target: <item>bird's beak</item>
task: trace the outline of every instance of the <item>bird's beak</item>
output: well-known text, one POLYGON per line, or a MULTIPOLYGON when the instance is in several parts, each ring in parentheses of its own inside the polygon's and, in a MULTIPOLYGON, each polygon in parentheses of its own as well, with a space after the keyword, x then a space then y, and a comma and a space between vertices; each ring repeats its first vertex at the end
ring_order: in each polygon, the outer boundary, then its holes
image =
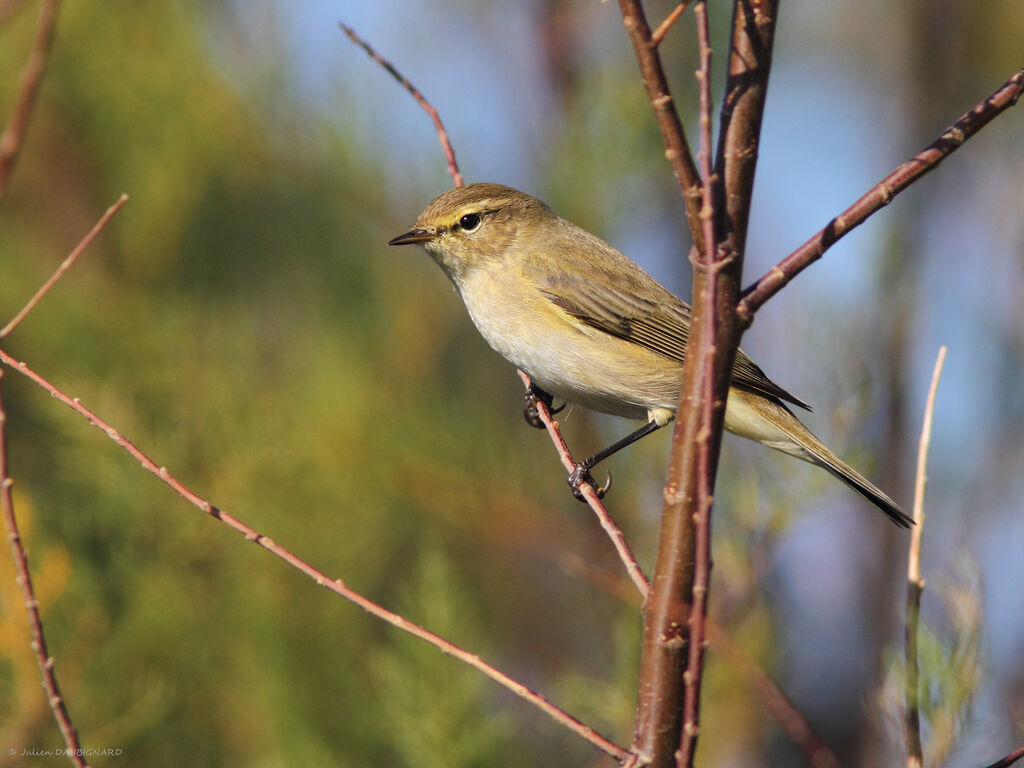
POLYGON ((395 237, 388 241, 388 245, 401 245, 423 243, 433 240, 437 236, 436 232, 429 229, 417 228, 395 237))

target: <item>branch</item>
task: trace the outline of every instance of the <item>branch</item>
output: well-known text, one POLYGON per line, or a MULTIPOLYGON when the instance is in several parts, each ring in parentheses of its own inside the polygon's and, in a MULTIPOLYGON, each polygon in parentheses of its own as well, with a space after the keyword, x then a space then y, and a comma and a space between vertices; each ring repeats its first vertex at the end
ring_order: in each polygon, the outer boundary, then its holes
POLYGON ((109 221, 129 199, 128 194, 122 194, 118 201, 107 210, 93 228, 79 243, 64 260, 50 277, 16 315, 0 330, 0 340, 6 337, 34 308, 38 303, 67 271, 104 228, 109 221))
MULTIPOLYGON (((731 47, 726 91, 721 110, 718 147, 715 170, 721 179, 720 199, 716 201, 716 214, 721 216, 719 238, 727 252, 721 258, 728 259, 744 253, 759 145, 760 133, 770 70, 779 0, 734 0, 731 47)), ((732 267, 738 277, 741 264, 732 267)))
POLYGON ((684 199, 686 215, 695 247, 699 250, 703 249, 702 225, 699 217, 701 205, 701 181, 668 85, 658 50, 644 13, 641 0, 618 0, 624 25, 632 43, 640 68, 643 82, 646 89, 665 143, 665 155, 675 174, 684 199))
POLYGON ((1008 768, 1022 758, 1024 758, 1024 745, 1023 745, 1007 755, 1003 758, 985 767, 987 768, 1008 768))
POLYGON ((139 463, 147 471, 154 475, 196 508, 221 522, 314 580, 319 585, 350 601, 372 615, 432 645, 479 671, 544 712, 557 722, 581 736, 602 751, 623 763, 631 758, 631 753, 613 743, 527 687, 462 648, 384 608, 346 586, 341 579, 332 579, 283 547, 193 492, 170 474, 166 467, 160 467, 109 424, 75 398, 69 396, 29 368, 25 363, 16 361, 0 348, 0 363, 8 366, 29 379, 101 430, 139 463))
MULTIPOLYGON (((631 550, 621 530, 610 517, 605 506, 590 483, 583 483, 580 487, 581 494, 594 512, 604 530, 612 542, 628 574, 642 596, 646 599, 649 588, 648 581, 631 550)), ((536 406, 541 420, 546 428, 566 470, 571 473, 575 468, 575 463, 560 431, 558 423, 552 419, 550 411, 545 403, 538 400, 536 406)), ((529 391, 531 382, 527 374, 520 370, 518 374, 529 391)))
POLYGON ((456 161, 454 151, 439 114, 437 110, 407 78, 399 72, 395 66, 375 50, 369 43, 364 40, 350 27, 341 22, 341 28, 347 36, 398 81, 413 97, 417 102, 429 115, 434 125, 448 164, 448 171, 457 187, 463 185, 463 178, 456 161))
POLYGON ((991 95, 950 126, 933 142, 907 162, 903 163, 805 243, 781 261, 752 286, 746 289, 737 309, 740 320, 745 326, 749 326, 757 310, 769 299, 809 265, 821 257, 828 248, 879 210, 890 203, 894 197, 927 173, 933 170, 949 155, 961 146, 997 116, 1015 104, 1024 90, 1024 69, 1021 69, 991 95))
POLYGON ((920 731, 920 716, 919 712, 920 692, 917 640, 921 599, 925 583, 921 575, 921 550, 924 522, 924 497, 927 478, 927 456, 930 443, 934 409, 938 385, 947 350, 944 345, 939 350, 927 398, 919 447, 913 507, 913 517, 915 524, 911 533, 908 561, 905 632, 906 703, 905 724, 908 757, 907 768, 923 768, 923 754, 920 731))
POLYGON ((656 47, 662 42, 666 34, 690 4, 691 0, 684 0, 684 2, 680 2, 668 15, 658 27, 653 32, 651 36, 651 44, 656 47))
MULTIPOLYGON (((55 673, 55 659, 50 656, 46 642, 37 599, 35 595, 26 553, 21 539, 14 508, 12 491, 13 481, 9 475, 6 426, 6 413, 0 398, 0 500, 8 539, 17 574, 16 581, 21 591, 27 614, 31 638, 30 644, 40 670, 43 688, 49 705, 64 740, 68 755, 73 763, 81 768, 87 766, 78 736, 62 697, 55 673)), ((4 371, 0 368, 0 386, 4 371)))
MULTIPOLYGON (((714 173, 710 167, 710 102, 705 73, 702 77, 702 162, 705 169, 699 220, 702 231, 693 277, 693 313, 670 459, 651 595, 644 617, 644 635, 634 745, 634 751, 656 768, 691 765, 696 744, 700 673, 708 582, 710 567, 710 510, 723 429, 725 403, 741 330, 735 318, 757 143, 773 41, 775 2, 735 1, 727 101, 722 110, 721 138, 714 173)), ((703 71, 709 54, 705 22, 698 21, 703 71)))
MULTIPOLYGON (((712 321, 702 325, 701 347, 704 352, 700 372, 702 396, 694 408, 702 409, 697 439, 698 486, 693 521, 695 544, 694 570, 692 580, 687 663, 684 677, 683 727, 676 762, 680 768, 687 768, 693 764, 699 730, 700 695, 706 639, 707 595, 710 584, 711 556, 711 512, 717 449, 711 446, 713 425, 715 418, 715 387, 716 327, 712 321)), ((714 277, 720 266, 716 263, 717 241, 715 214, 718 181, 711 168, 712 132, 710 82, 711 54, 706 0, 698 0, 694 8, 697 25, 699 68, 697 75, 699 90, 700 142, 699 158, 703 180, 701 216, 705 246, 700 266, 709 278, 703 296, 703 312, 707 318, 714 318, 717 303, 719 281, 714 277)))
POLYGON ((45 0, 31 53, 23 69, 20 80, 21 85, 13 114, 6 128, 0 138, 0 197, 4 192, 7 182, 18 156, 26 129, 33 110, 43 74, 50 54, 59 0, 45 0))

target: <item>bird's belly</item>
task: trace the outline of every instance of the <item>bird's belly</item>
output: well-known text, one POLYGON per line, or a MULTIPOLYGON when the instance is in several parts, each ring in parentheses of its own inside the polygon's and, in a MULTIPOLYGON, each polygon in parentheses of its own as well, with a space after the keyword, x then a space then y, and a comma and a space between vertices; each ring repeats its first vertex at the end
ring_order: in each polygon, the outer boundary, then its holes
POLYGON ((647 419, 651 410, 659 412, 665 422, 678 404, 680 365, 639 346, 597 330, 571 318, 543 298, 531 304, 518 294, 513 302, 504 301, 491 290, 481 290, 461 292, 473 323, 492 348, 530 376, 537 386, 555 396, 597 411, 635 419, 647 419))

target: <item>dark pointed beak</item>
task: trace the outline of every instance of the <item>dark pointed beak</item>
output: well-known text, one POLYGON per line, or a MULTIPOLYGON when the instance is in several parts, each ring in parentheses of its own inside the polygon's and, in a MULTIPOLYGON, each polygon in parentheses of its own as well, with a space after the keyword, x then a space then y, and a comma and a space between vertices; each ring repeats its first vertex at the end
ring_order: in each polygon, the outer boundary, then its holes
POLYGON ((393 238, 388 241, 388 245, 402 245, 422 243, 432 240, 436 237, 436 233, 428 229, 414 229, 410 231, 393 238))

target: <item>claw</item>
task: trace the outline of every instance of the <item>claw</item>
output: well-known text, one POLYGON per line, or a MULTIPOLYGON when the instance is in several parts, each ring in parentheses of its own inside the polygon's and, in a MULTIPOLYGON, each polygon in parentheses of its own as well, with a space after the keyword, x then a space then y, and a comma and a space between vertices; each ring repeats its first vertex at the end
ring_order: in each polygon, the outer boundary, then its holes
POLYGON ((553 415, 564 409, 565 403, 557 409, 552 408, 553 399, 551 395, 532 385, 525 394, 524 418, 530 426, 540 429, 546 428, 541 420, 537 405, 542 401, 548 408, 550 413, 553 415))
POLYGON ((609 472, 605 481, 600 487, 596 485, 588 467, 583 462, 578 462, 572 472, 566 480, 575 498, 581 501, 586 501, 580 489, 581 484, 587 483, 594 487, 597 498, 602 499, 611 487, 612 483, 612 474, 609 472))

